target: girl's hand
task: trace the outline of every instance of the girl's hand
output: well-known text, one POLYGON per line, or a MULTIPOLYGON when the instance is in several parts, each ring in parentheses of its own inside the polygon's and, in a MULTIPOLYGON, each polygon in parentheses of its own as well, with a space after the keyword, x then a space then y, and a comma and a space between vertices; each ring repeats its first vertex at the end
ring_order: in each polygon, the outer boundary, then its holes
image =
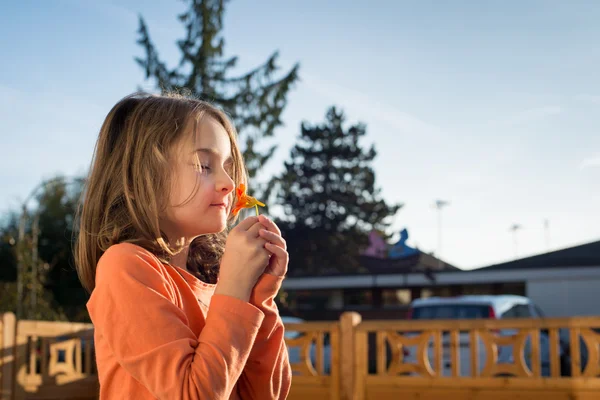
POLYGON ((278 227, 274 222, 264 215, 260 215, 258 218, 264 228, 259 231, 260 237, 266 240, 265 249, 271 253, 269 263, 264 272, 277 276, 284 276, 287 272, 289 260, 289 255, 287 251, 287 246, 285 240, 282 238, 280 229, 278 227))
POLYGON ((266 241, 259 233, 263 226, 257 217, 249 217, 241 222, 229 232, 220 268, 219 279, 214 294, 224 294, 247 301, 254 286, 262 273, 270 262, 271 252, 265 247, 266 241))

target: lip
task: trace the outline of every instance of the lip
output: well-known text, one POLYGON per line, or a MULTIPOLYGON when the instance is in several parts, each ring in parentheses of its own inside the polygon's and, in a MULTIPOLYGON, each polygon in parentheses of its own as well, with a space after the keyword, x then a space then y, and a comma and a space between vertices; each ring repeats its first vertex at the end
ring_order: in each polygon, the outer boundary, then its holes
POLYGON ((215 207, 219 207, 225 209, 227 208, 227 204, 223 203, 213 203, 215 204, 211 204, 210 206, 215 207))

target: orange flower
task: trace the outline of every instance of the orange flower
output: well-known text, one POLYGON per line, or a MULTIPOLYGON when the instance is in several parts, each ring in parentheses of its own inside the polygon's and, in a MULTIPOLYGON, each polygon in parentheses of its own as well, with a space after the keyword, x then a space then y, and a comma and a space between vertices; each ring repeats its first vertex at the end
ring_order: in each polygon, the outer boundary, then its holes
POLYGON ((246 187, 242 182, 237 189, 236 187, 236 193, 237 201, 234 208, 233 207, 232 213, 235 217, 243 208, 250 208, 255 207, 257 216, 258 216, 258 206, 265 207, 265 204, 250 196, 246 194, 246 187))

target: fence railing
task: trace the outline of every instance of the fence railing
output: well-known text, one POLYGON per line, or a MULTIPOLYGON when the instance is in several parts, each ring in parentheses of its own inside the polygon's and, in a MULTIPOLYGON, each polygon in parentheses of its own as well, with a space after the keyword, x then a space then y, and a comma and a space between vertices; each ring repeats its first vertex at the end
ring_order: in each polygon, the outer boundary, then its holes
MULTIPOLYGON (((600 392, 600 317, 544 319, 416 321, 362 321, 359 313, 344 313, 339 321, 286 324, 286 342, 292 366, 293 381, 289 399, 325 399, 382 400, 402 398, 487 399, 548 399, 596 398, 600 392)), ((93 328, 90 324, 32 321, 15 321, 14 314, 3 314, 0 326, 0 400, 11 400, 54 398, 71 399, 96 398, 98 387, 93 348, 93 328)))
POLYGON ((298 324, 286 324, 286 341, 292 369, 293 383, 289 399, 329 399, 334 400, 340 398, 340 364, 339 360, 340 348, 339 342, 340 332, 340 324, 336 322, 307 322, 298 324))
POLYGON ((497 398, 558 399, 582 398, 586 395, 600 396, 600 317, 585 317, 579 318, 488 320, 393 321, 368 321, 357 324, 355 334, 355 366, 354 399, 390 399, 402 395, 412 398, 425 392, 434 399, 437 394, 446 399, 462 398, 477 399, 497 398), (375 359, 375 371, 369 371, 369 361, 375 359), (369 335, 375 336, 375 346, 369 346, 369 335))
POLYGON ((14 391, 14 375, 12 366, 14 361, 14 353, 13 353, 16 330, 16 317, 11 313, 1 314, 0 325, 0 400, 12 400, 12 395, 14 391))

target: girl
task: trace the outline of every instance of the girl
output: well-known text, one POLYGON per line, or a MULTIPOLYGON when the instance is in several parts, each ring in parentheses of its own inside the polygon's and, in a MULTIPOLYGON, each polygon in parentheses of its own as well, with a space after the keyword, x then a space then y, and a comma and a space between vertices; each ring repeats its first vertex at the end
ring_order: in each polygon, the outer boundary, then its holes
POLYGON ((105 119, 96 146, 94 158, 80 207, 79 230, 75 254, 78 273, 83 285, 91 294, 87 307, 95 329, 95 344, 101 399, 286 399, 291 383, 291 371, 284 339, 284 329, 274 300, 287 270, 288 256, 285 243, 277 226, 265 216, 246 218, 224 235, 235 220, 230 210, 235 202, 233 190, 247 179, 233 126, 223 112, 204 102, 175 95, 133 94, 116 104, 105 119))

